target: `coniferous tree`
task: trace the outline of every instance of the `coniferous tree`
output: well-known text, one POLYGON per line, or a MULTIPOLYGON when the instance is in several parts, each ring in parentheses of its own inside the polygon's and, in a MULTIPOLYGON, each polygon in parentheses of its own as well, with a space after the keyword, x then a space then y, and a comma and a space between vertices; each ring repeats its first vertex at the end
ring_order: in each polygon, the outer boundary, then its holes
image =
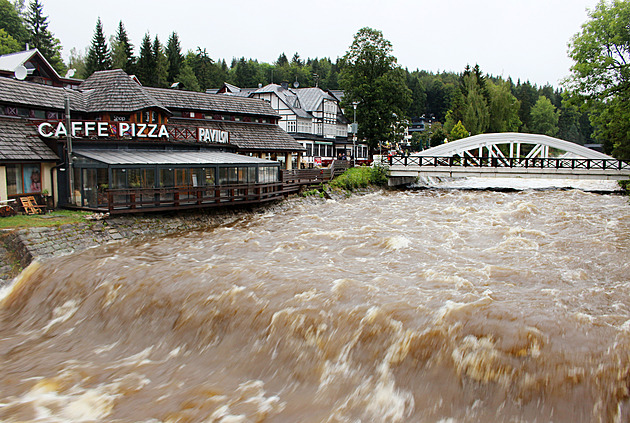
POLYGON ((155 80, 154 78, 155 74, 156 62, 149 33, 147 32, 144 37, 141 44, 139 57, 136 69, 136 75, 143 85, 151 86, 155 86, 155 80))
POLYGON ((48 17, 43 14, 43 6, 39 0, 31 0, 26 17, 26 27, 28 31, 28 40, 31 48, 37 48, 48 61, 53 66, 57 72, 63 72, 65 67, 61 58, 61 46, 59 40, 54 37, 52 33, 48 30, 48 17))
POLYGON ((157 87, 163 88, 168 87, 168 60, 165 54, 164 49, 157 35, 156 35, 153 43, 152 50, 155 61, 154 78, 154 82, 152 86, 157 87))
POLYGON ((110 69, 112 65, 111 54, 108 48, 101 21, 99 16, 97 22, 93 38, 86 57, 86 73, 88 76, 95 72, 110 69))
POLYGON ((133 46, 130 41, 127 33, 122 21, 121 20, 116 34, 111 41, 112 53, 112 68, 124 70, 127 74, 134 74, 135 57, 133 55, 133 46))
POLYGON ((167 79, 169 83, 176 82, 178 76, 182 70, 184 58, 181 51, 181 47, 178 35, 175 31, 170 36, 167 42, 166 51, 166 55, 168 62, 168 74, 167 79))

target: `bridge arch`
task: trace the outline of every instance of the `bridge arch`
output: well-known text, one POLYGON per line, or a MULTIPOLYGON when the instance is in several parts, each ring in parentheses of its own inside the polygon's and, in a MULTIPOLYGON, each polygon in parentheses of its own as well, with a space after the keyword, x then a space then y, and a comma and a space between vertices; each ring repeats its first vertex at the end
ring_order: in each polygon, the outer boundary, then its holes
POLYGON ((493 133, 489 134, 480 134, 430 148, 414 154, 416 156, 426 156, 443 157, 460 156, 481 157, 479 156, 510 158, 524 157, 531 158, 537 157, 542 158, 549 158, 549 149, 551 148, 565 152, 564 157, 591 159, 613 159, 612 157, 574 143, 545 135, 520 133, 493 133), (523 151, 527 151, 527 155, 521 155, 523 151), (521 148, 524 143, 528 148, 521 148), (504 145, 503 149, 498 147, 504 145))

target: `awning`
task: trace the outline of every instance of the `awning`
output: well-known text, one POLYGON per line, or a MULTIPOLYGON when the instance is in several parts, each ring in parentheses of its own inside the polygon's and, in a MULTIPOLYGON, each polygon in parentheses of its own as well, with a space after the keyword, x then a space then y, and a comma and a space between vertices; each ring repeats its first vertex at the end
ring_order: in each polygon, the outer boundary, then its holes
POLYGON ((204 165, 219 165, 223 164, 232 165, 251 165, 256 164, 277 165, 279 162, 231 153, 211 151, 162 151, 140 150, 133 149, 125 150, 97 150, 75 149, 72 154, 110 165, 189 165, 193 166, 204 165))

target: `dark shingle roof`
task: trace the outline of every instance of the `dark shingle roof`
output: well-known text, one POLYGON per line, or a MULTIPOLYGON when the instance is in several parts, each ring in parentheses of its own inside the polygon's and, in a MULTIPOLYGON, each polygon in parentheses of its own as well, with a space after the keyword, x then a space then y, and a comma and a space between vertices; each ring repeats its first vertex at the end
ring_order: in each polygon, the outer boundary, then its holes
POLYGON ((145 87, 145 90, 161 102, 164 106, 174 110, 176 109, 192 111, 203 111, 234 114, 279 117, 279 116, 268 103, 263 100, 218 94, 201 93, 197 92, 145 87))
POLYGON ((146 88, 136 82, 128 75, 120 69, 96 72, 93 74, 79 86, 80 90, 84 91, 87 96, 87 105, 90 112, 112 111, 119 112, 131 112, 153 107, 160 108, 170 113, 167 108, 150 94, 146 88))
POLYGON ((77 111, 85 111, 85 103, 83 94, 74 90, 55 87, 28 82, 14 80, 6 78, 0 78, 0 103, 17 104, 32 107, 38 107, 59 110, 64 110, 66 96, 70 96, 71 109, 77 111))
POLYGON ((31 122, 25 119, 19 118, 0 117, 0 160, 22 160, 54 161, 58 160, 57 155, 49 148, 45 144, 39 137, 35 125, 31 122))
MULTIPOLYGON (((226 121, 214 121, 206 126, 229 132, 229 139, 231 144, 236 146, 241 152, 248 151, 272 151, 285 152, 304 151, 304 147, 292 137, 278 126, 273 124, 248 123, 244 122, 226 121)), ((175 125, 197 127, 200 122, 174 118, 170 118, 169 123, 175 125)))

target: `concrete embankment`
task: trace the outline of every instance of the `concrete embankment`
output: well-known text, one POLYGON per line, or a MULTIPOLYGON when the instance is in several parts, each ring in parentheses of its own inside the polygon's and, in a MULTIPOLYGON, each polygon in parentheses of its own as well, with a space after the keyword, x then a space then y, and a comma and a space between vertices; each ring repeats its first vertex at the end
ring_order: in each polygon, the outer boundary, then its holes
MULTIPOLYGON (((8 282, 35 259, 44 260, 77 252, 106 243, 168 235, 179 232, 207 228, 231 222, 248 214, 257 214, 287 210, 297 202, 306 202, 315 204, 330 199, 341 200, 350 194, 344 192, 328 192, 322 197, 317 195, 305 197, 296 196, 284 201, 260 207, 186 212, 167 214, 130 215, 103 218, 99 220, 87 220, 81 223, 47 227, 38 227, 26 229, 6 230, 0 234, 0 286, 8 282)), ((353 192, 357 194, 372 193, 375 189, 366 189, 353 192)))

